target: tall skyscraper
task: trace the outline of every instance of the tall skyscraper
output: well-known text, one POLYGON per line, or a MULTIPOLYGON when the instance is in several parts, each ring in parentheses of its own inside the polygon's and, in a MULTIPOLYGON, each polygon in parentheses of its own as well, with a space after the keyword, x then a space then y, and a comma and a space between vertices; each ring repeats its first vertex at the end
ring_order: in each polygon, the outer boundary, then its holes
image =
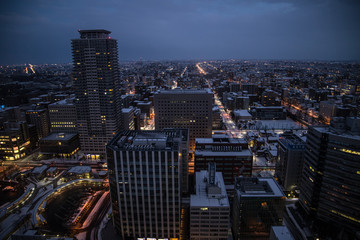
MULTIPOLYGON (((171 90, 160 91, 154 95, 155 127, 156 130, 161 130, 165 128, 185 128, 189 129, 189 139, 190 151, 194 151, 195 147, 195 138, 210 138, 212 134, 212 113, 213 93, 208 89, 197 90, 195 89, 177 89, 171 90)), ((189 164, 189 172, 194 172, 194 163, 192 160, 189 164)))
POLYGON ((108 35, 112 32, 105 30, 79 30, 80 35, 80 39, 73 39, 72 44, 74 71, 73 69, 75 91, 76 97, 75 102, 78 114, 78 129, 80 137, 81 150, 93 158, 98 158, 105 153, 105 145, 115 134, 118 130, 120 126, 120 120, 119 116, 120 110, 120 106, 118 86, 119 82, 118 56, 117 41, 108 35))
POLYGON ((334 231, 333 234, 339 234, 336 239, 348 239, 344 236, 349 233, 350 239, 355 239, 355 234, 360 228, 360 132, 360 118, 334 118, 329 127, 310 127, 308 132, 302 179, 300 187, 300 204, 307 213, 313 216, 323 224, 325 232, 334 231))
POLYGON ((188 152, 183 147, 188 145, 188 131, 184 129, 167 129, 163 131, 136 131, 122 130, 111 140, 107 146, 107 157, 109 173, 109 182, 111 195, 113 214, 113 221, 116 231, 121 235, 122 239, 148 239, 153 238, 178 239, 180 235, 181 203, 182 181, 182 166, 184 153, 188 152))

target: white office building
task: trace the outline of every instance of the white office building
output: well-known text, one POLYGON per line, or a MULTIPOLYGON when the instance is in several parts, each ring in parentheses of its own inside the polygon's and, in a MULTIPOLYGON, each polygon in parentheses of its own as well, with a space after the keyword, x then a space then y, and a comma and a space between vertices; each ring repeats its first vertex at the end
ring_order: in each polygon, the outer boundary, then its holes
POLYGON ((230 211, 230 206, 223 178, 221 172, 216 172, 215 163, 209 163, 209 171, 203 170, 196 173, 196 195, 191 195, 190 202, 190 240, 209 240, 213 239, 222 240, 227 240, 228 238, 230 211))

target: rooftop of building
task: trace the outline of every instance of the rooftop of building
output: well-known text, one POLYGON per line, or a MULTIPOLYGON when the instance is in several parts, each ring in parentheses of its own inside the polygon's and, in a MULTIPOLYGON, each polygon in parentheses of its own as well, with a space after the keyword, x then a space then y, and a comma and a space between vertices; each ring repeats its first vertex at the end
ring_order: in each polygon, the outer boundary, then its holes
POLYGON ((81 33, 104 33, 109 34, 112 32, 107 30, 101 29, 85 30, 80 30, 79 28, 78 32, 81 33))
POLYGON ((32 171, 32 173, 35 174, 42 174, 48 167, 48 165, 41 165, 43 166, 35 167, 32 171))
POLYGON ((259 84, 255 83, 241 83, 241 86, 256 86, 259 84))
POLYGON ((77 135, 77 133, 53 133, 49 135, 40 139, 43 141, 43 140, 50 141, 66 141, 71 139, 77 135))
POLYGON ((123 108, 121 109, 122 113, 129 113, 135 109, 131 107, 129 108, 123 108))
POLYGON ((334 136, 338 136, 359 141, 360 139, 360 118, 354 117, 342 118, 344 117, 336 117, 331 120, 330 125, 331 126, 318 126, 312 127, 316 130, 322 133, 327 133, 334 136))
POLYGON ((217 194, 216 197, 209 196, 208 192, 209 178, 209 173, 206 169, 196 173, 196 194, 190 196, 190 207, 230 207, 229 202, 226 191, 225 185, 223 179, 222 172, 216 172, 215 177, 215 184, 220 190, 220 194, 217 194))
POLYGON ((55 172, 57 169, 56 167, 51 167, 46 171, 49 173, 55 172))
POLYGON ((247 177, 239 177, 236 179, 235 188, 237 193, 240 198, 247 197, 285 197, 285 196, 280 187, 277 183, 274 178, 267 178, 247 177))
POLYGON ((245 116, 252 117, 252 116, 249 112, 248 110, 234 110, 233 112, 235 116, 245 116))
POLYGON ((277 240, 294 240, 294 239, 288 228, 285 226, 272 226, 272 231, 274 234, 277 240))
POLYGON ((68 173, 80 174, 89 173, 91 172, 91 167, 89 166, 73 166, 75 167, 71 167, 68 171, 68 173))
POLYGON ((148 106, 152 104, 152 102, 150 101, 133 101, 136 102, 136 105, 141 106, 148 106))
POLYGON ((297 135, 291 132, 284 132, 284 133, 280 135, 279 140, 281 142, 284 144, 289 145, 287 144, 294 145, 304 145, 305 147, 305 143, 302 138, 301 138, 297 135))
POLYGON ((53 96, 58 97, 67 97, 68 95, 69 94, 59 93, 61 94, 56 94, 53 96))
POLYGON ((294 205, 296 204, 286 204, 285 208, 285 212, 289 217, 290 224, 294 226, 294 229, 297 234, 301 235, 302 239, 314 239, 314 236, 311 229, 311 225, 309 221, 312 221, 306 216, 303 215, 306 214, 301 211, 298 210, 300 209, 294 205))
POLYGON ((121 95, 121 99, 131 98, 137 96, 134 94, 128 94, 124 95, 121 95))
MULTIPOLYGON (((109 35, 111 32, 107 30, 101 29, 96 29, 92 30, 78 30, 78 31, 80 34, 80 38, 81 40, 88 39, 110 39, 109 35)), ((80 39, 75 39, 78 40, 80 39)))
POLYGON ((197 144, 240 144, 245 144, 247 143, 245 139, 233 138, 230 137, 226 134, 220 133, 218 134, 216 133, 212 135, 212 138, 196 138, 195 140, 197 144))
POLYGON ((226 156, 229 157, 251 157, 252 155, 252 154, 248 149, 240 151, 212 151, 211 149, 209 150, 195 150, 195 154, 196 156, 211 157, 211 156, 216 157, 226 156))
POLYGON ((253 109, 260 110, 283 110, 285 109, 284 106, 258 106, 254 107, 251 107, 252 111, 253 109))
POLYGON ((172 150, 178 150, 179 141, 188 141, 188 129, 164 129, 161 131, 137 131, 139 130, 129 131, 127 130, 119 131, 117 135, 109 142, 108 147, 114 150, 153 150, 157 149, 172 150))
POLYGON ((46 109, 35 109, 37 110, 34 109, 32 110, 26 110, 26 114, 33 114, 42 113, 46 111, 46 109))
POLYGON ((278 130, 289 130, 303 129, 303 126, 289 118, 285 119, 287 120, 256 120, 254 125, 260 129, 264 129, 271 130, 271 129, 278 130))
POLYGON ((176 88, 172 90, 160 90, 155 93, 157 94, 213 94, 211 90, 207 88, 201 89, 186 89, 176 88))
POLYGON ((69 98, 65 99, 55 102, 51 104, 49 104, 49 107, 54 106, 65 105, 74 106, 74 103, 73 102, 75 98, 69 98))

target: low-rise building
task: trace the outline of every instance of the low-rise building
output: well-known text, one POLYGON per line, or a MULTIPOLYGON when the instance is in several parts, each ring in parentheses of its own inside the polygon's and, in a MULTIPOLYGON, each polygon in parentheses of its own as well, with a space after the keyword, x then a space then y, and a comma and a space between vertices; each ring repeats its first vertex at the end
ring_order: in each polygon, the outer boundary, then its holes
POLYGON ((43 166, 36 167, 32 170, 31 174, 38 179, 42 178, 45 174, 47 169, 48 169, 48 165, 41 165, 43 166))
POLYGON ((234 114, 235 122, 242 121, 248 121, 252 120, 252 116, 249 112, 248 110, 234 110, 233 113, 234 114))
POLYGON ((0 131, 0 160, 16 160, 24 157, 29 154, 31 150, 35 143, 32 139, 30 134, 29 127, 26 122, 18 122, 11 125, 9 123, 5 129, 0 131))
POLYGON ((272 106, 266 107, 260 106, 262 107, 251 107, 251 108, 250 112, 254 120, 286 120, 287 113, 284 107, 282 106, 272 106))
POLYGON ((50 167, 46 172, 46 176, 49 177, 54 177, 60 172, 58 168, 54 167, 50 167))
POLYGON ((69 176, 73 178, 90 178, 91 171, 92 171, 90 166, 74 166, 69 169, 67 173, 68 175, 69 176))
POLYGON ((76 153, 79 149, 80 146, 79 135, 74 133, 53 133, 48 136, 43 138, 39 140, 40 149, 42 154, 58 156, 65 157, 70 157, 76 153))

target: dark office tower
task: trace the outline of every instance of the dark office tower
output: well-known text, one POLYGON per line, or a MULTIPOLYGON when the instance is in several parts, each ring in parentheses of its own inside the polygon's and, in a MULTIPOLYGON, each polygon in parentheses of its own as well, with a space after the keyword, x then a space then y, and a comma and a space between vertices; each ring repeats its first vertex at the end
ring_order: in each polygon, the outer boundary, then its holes
POLYGON ((39 138, 40 139, 45 136, 49 135, 50 131, 50 124, 48 111, 45 109, 42 109, 38 110, 30 110, 26 111, 26 119, 28 124, 32 124, 36 126, 37 134, 39 138))
POLYGON ((303 161, 305 149, 305 143, 300 137, 290 132, 289 133, 285 133, 280 136, 278 148, 278 162, 276 168, 276 173, 275 173, 278 178, 278 182, 283 186, 284 191, 290 191, 297 190, 300 184, 303 165, 303 161))
POLYGON ((238 177, 235 182, 235 187, 233 203, 232 220, 233 237, 237 240, 244 239, 268 239, 271 231, 271 226, 281 226, 283 223, 283 211, 285 204, 285 196, 277 182, 272 178, 271 178, 238 177))
POLYGON ((80 137, 81 150, 93 158, 97 158, 105 153, 105 144, 112 138, 119 128, 120 124, 119 112, 119 93, 117 86, 119 82, 118 57, 117 40, 109 38, 110 31, 102 30, 79 30, 80 35, 80 39, 73 39, 72 44, 74 71, 73 69, 75 90, 76 96, 75 103, 78 115, 78 120, 77 124, 80 137))
MULTIPOLYGON (((161 130, 165 128, 185 128, 189 129, 189 138, 190 150, 194 152, 195 146, 195 138, 210 138, 212 134, 212 112, 213 94, 209 89, 195 90, 188 90, 176 89, 172 90, 160 91, 154 95, 155 125, 155 130, 161 130)), ((189 161, 189 172, 194 172, 194 163, 189 161)))
MULTIPOLYGON (((334 118, 329 127, 310 127, 308 132, 302 179, 300 187, 300 203, 307 213, 313 216, 328 227, 327 231, 335 230, 336 234, 351 234, 354 240, 355 232, 360 230, 360 124, 360 118, 334 118)), ((343 236, 338 235, 335 239, 348 239, 343 236)))
POLYGON ((111 195, 113 214, 113 222, 116 230, 123 239, 157 239, 162 238, 166 239, 179 238, 180 236, 182 170, 181 172, 184 154, 188 150, 182 148, 188 145, 188 131, 184 129, 168 129, 163 131, 136 131, 122 130, 111 140, 107 146, 107 158, 109 173, 109 182, 111 195))

